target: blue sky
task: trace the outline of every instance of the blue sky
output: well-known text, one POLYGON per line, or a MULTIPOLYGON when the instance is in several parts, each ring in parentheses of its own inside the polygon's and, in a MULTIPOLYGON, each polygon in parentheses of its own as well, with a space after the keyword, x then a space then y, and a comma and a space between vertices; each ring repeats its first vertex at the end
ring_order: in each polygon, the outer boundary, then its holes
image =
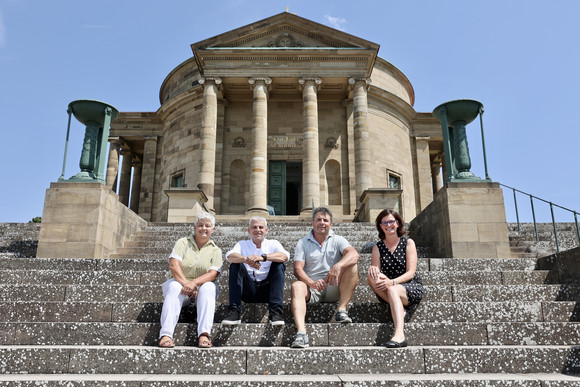
MULTIPOLYGON (((546 2, 534 0, 410 1, 309 1, 247 0, 193 1, 103 0, 96 2, 72 0, 0 0, 0 125, 2 149, 0 153, 0 222, 24 222, 41 215, 46 188, 61 175, 69 101, 80 99, 96 99, 108 102, 121 111, 156 111, 159 107, 159 88, 169 72, 192 55, 190 44, 288 10, 300 16, 380 44, 379 56, 392 63, 408 77, 414 88, 416 97, 414 108, 420 112, 431 112, 437 105, 453 99, 470 98, 481 101, 486 108, 483 117, 489 174, 493 180, 580 212, 580 178, 579 174, 580 126, 574 116, 580 106, 580 22, 580 2, 575 0, 546 2)), ((70 177, 77 172, 84 126, 73 120, 65 176, 70 177)), ((467 127, 473 173, 484 177, 479 125, 476 121, 467 127)), ((521 220, 529 220, 529 198, 518 197, 521 220)), ((549 219, 549 207, 538 202, 535 206, 539 220, 549 219)), ((511 192, 506 193, 507 220, 515 219, 511 192)), ((557 221, 573 221, 573 217, 556 209, 557 221)))

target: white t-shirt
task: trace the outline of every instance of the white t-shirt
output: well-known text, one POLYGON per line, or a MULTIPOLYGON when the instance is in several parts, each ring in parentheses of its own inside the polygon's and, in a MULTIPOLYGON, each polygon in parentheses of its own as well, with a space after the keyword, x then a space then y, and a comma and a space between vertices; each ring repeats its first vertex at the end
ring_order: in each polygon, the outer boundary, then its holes
MULTIPOLYGON (((226 252, 226 259, 231 262, 229 259, 229 255, 233 253, 237 253, 243 256, 267 254, 282 252, 289 258, 290 254, 283 247, 279 241, 266 239, 261 243, 261 247, 257 248, 252 239, 238 241, 232 250, 226 252)), ((260 269, 256 269, 244 263, 247 271, 251 278, 256 281, 261 281, 266 279, 272 262, 270 260, 265 262, 260 262, 261 266, 260 269)))

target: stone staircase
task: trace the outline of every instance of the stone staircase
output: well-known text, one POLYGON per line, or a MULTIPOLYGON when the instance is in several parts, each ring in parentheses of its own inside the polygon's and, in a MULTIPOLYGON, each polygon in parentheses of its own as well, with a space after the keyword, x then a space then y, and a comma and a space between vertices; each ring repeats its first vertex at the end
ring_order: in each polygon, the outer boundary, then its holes
MULTIPOLYGON (((518 223, 508 223, 508 231, 512 256, 519 257, 540 257, 556 253, 557 249, 554 234, 554 228, 552 223, 538 223, 534 229, 534 223, 521 223, 518 230, 518 223), (537 232, 538 241, 536 239, 536 228, 537 232)), ((556 229, 560 251, 566 251, 580 246, 575 223, 556 223, 556 229)))
POLYGON ((0 223, 0 257, 35 257, 36 255, 40 225, 39 223, 0 223))
MULTIPOLYGON (((156 348, 162 302, 161 284, 167 271, 167 257, 175 241, 189 232, 191 226, 180 224, 152 224, 108 259, 62 259, 26 258, 10 253, 0 255, 0 385, 80 385, 140 386, 195 385, 226 386, 249 385, 366 386, 464 386, 580 386, 580 284, 559 284, 556 271, 537 270, 537 258, 474 259, 420 258, 418 269, 425 283, 426 294, 422 302, 409 313, 406 331, 410 346, 402 349, 387 349, 383 346, 390 338, 393 328, 388 308, 378 303, 366 283, 366 273, 370 260, 370 247, 377 236, 372 224, 344 223, 335 225, 334 230, 348 239, 361 254, 359 265, 360 281, 348 312, 355 322, 345 326, 333 322, 334 305, 319 305, 309 308, 306 320, 312 348, 301 350, 288 348, 295 331, 289 307, 289 286, 294 279, 290 262, 287 268, 285 327, 273 327, 267 324, 267 306, 260 304, 245 305, 241 326, 223 327, 217 322, 212 332, 214 348, 208 350, 195 348, 195 317, 192 311, 184 309, 175 333, 176 347, 171 349, 156 348)), ((269 238, 278 239, 292 253, 298 239, 307 233, 308 224, 271 222, 269 238)), ((225 253, 236 241, 247 237, 245 224, 220 223, 213 238, 225 253)), ((226 315, 228 263, 222 273, 215 321, 219 322, 226 315)))

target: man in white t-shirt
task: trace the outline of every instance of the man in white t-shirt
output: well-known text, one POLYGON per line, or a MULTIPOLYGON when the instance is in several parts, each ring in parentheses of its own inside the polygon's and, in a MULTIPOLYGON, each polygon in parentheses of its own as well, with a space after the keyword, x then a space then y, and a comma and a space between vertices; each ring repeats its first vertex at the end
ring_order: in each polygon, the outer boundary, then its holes
POLYGON ((312 222, 312 229, 307 236, 298 241, 294 256, 294 274, 298 280, 292 284, 292 290, 291 307, 295 322, 297 331, 295 339, 291 346, 295 348, 304 348, 309 346, 308 338, 305 328, 305 317, 307 303, 338 302, 338 309, 335 318, 336 322, 349 323, 353 320, 347 315, 347 308, 358 282, 358 269, 357 265, 359 254, 344 237, 337 235, 331 230, 332 224, 332 212, 326 207, 314 208, 312 222))
POLYGON ((268 303, 269 311, 269 322, 273 325, 284 325, 284 320, 282 316, 283 308, 283 297, 285 277, 285 263, 289 258, 289 254, 277 240, 270 240, 265 238, 268 233, 267 221, 264 217, 255 216, 250 219, 248 230, 250 239, 237 242, 233 249, 227 252, 226 259, 230 262, 229 275, 229 312, 226 318, 222 321, 222 325, 235 325, 241 322, 242 301, 248 303, 268 303))

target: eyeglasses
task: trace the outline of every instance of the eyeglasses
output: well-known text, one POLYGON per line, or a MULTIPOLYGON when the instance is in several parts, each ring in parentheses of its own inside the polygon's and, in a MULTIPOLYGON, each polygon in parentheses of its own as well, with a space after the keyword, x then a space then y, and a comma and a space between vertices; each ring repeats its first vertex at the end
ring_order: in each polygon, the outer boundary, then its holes
POLYGON ((386 226, 390 226, 396 223, 396 220, 392 220, 388 221, 385 221, 381 222, 381 225, 386 226))

